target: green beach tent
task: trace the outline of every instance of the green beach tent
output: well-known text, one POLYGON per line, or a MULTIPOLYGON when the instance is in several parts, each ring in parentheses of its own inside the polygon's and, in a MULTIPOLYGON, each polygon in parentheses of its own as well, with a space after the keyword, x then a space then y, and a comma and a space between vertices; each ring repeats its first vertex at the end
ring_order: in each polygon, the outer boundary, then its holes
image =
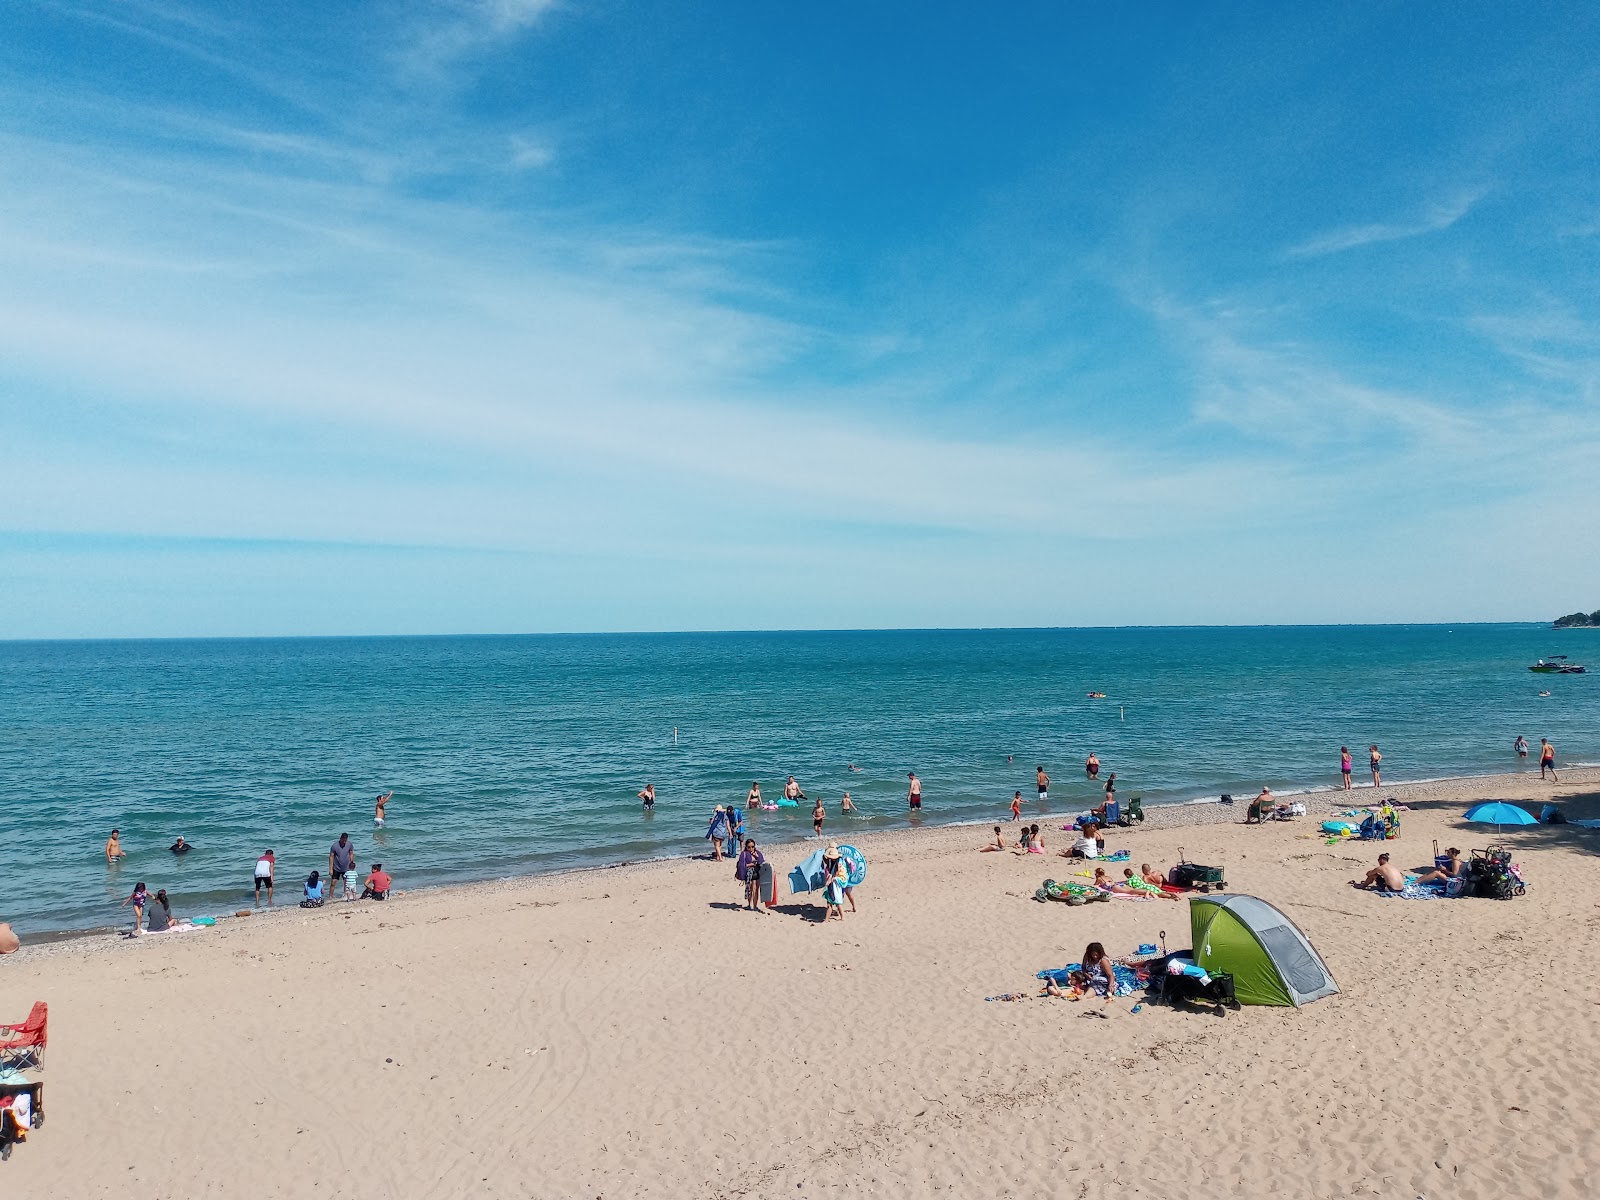
POLYGON ((1272 905, 1256 897, 1240 894, 1198 895, 1190 899, 1195 964, 1210 972, 1232 974, 1237 1001, 1250 1005, 1300 1006, 1340 990, 1317 952, 1294 922, 1272 905))

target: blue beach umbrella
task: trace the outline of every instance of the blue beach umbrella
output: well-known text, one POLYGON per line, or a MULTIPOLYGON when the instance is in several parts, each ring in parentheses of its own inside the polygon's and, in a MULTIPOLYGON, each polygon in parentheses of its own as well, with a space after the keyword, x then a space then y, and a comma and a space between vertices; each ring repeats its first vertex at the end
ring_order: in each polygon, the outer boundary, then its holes
POLYGON ((1497 801, 1482 803, 1468 810, 1465 816, 1466 820, 1477 823, 1494 823, 1497 834, 1501 825, 1520 826, 1533 825, 1538 823, 1536 818, 1521 807, 1506 802, 1497 801))

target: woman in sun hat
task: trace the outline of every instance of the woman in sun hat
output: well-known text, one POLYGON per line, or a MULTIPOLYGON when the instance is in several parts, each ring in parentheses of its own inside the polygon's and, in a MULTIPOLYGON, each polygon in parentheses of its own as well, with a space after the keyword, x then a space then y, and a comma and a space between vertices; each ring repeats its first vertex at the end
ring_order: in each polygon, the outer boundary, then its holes
POLYGON ((825 879, 824 896, 827 906, 825 920, 843 919, 843 904, 845 900, 848 877, 848 869, 841 857, 837 845, 830 842, 823 854, 823 867, 825 879))

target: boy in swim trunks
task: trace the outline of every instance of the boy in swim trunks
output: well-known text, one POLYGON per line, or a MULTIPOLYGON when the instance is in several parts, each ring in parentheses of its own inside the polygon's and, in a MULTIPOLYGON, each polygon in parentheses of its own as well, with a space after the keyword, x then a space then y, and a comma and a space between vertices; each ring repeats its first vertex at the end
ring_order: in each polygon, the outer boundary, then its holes
POLYGON ((822 831, 825 815, 825 808, 821 797, 815 802, 812 815, 813 820, 814 834, 819 837, 822 831))
POLYGON ((1048 800, 1049 777, 1041 765, 1036 767, 1036 776, 1037 798, 1042 803, 1048 800))
POLYGON ((1020 789, 1014 793, 1010 806, 1011 822, 1020 821, 1021 799, 1020 789))
POLYGON ((1541 779, 1546 778, 1546 771, 1549 770, 1549 778, 1553 781, 1558 781, 1554 765, 1554 757, 1555 753, 1553 745, 1546 738, 1541 738, 1541 757, 1540 761, 1541 779))

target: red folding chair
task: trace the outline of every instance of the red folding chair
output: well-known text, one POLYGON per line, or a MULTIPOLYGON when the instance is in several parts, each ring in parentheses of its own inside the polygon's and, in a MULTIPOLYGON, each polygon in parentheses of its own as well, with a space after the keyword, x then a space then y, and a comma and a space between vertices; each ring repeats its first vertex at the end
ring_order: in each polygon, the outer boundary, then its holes
POLYGON ((0 1066, 8 1065, 17 1069, 30 1066, 42 1070, 42 1058, 47 1042, 47 1029, 48 1007, 45 1001, 36 1001, 25 1021, 17 1025, 0 1025, 0 1066))

